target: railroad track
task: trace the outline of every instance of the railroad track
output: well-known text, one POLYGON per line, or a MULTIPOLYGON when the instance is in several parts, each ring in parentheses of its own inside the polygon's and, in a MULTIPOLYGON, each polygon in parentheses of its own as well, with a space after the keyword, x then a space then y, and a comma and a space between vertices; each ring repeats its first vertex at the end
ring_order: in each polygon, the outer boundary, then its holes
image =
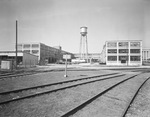
POLYGON ((32 70, 30 71, 23 71, 15 72, 11 72, 0 74, 0 79, 10 78, 14 77, 18 77, 22 76, 31 75, 39 73, 42 73, 56 71, 65 71, 63 70, 41 70, 43 71, 36 70, 32 70))
POLYGON ((135 68, 137 69, 133 68, 135 69, 131 68, 122 68, 124 69, 121 68, 119 69, 110 69, 108 70, 113 70, 117 71, 115 70, 120 71, 134 72, 139 72, 146 73, 150 72, 149 68, 135 68))
POLYGON ((122 117, 126 117, 127 114, 129 109, 131 108, 132 104, 134 101, 140 90, 141 88, 142 90, 142 88, 146 82, 150 79, 150 77, 148 77, 140 86, 136 92, 135 93, 133 97, 125 110, 122 117))
POLYGON ((0 79, 10 78, 14 77, 18 77, 23 76, 37 74, 34 72, 32 73, 19 73, 15 74, 17 73, 10 74, 0 75, 0 79))
POLYGON ((29 91, 34 90, 38 90, 36 89, 42 88, 58 85, 67 84, 67 86, 62 86, 58 88, 58 87, 54 89, 50 90, 49 90, 38 92, 37 91, 33 94, 25 95, 26 96, 22 95, 24 96, 11 97, 11 99, 5 100, 0 102, 0 105, 5 104, 16 101, 30 98, 42 95, 47 94, 54 92, 63 90, 68 89, 74 87, 81 86, 79 85, 84 85, 86 84, 95 82, 100 81, 111 79, 123 76, 126 74, 121 74, 117 75, 115 75, 119 73, 110 73, 112 74, 107 74, 94 76, 82 78, 73 80, 69 80, 60 82, 54 83, 43 85, 31 87, 15 90, 3 92, 0 93, 1 98, 3 96, 4 98, 7 94, 8 95, 16 93, 17 96, 19 92, 29 91), (69 84, 68 86, 68 83, 72 83, 71 85, 69 84), (79 83, 75 83, 78 81, 79 81, 79 83), (105 78, 100 78, 103 77, 105 78))
MULTIPOLYGON (((22 76, 31 75, 39 73, 52 72, 57 72, 64 71, 64 69, 52 69, 50 70, 32 70, 28 71, 30 70, 26 71, 20 71, 14 72, 0 73, 0 79, 10 78, 14 77, 18 77, 22 76)), ((97 71, 94 69, 89 69, 91 70, 87 69, 68 69, 68 71, 97 71)))
MULTIPOLYGON (((62 117, 68 117, 73 115, 77 112, 85 107, 98 98, 102 96, 109 91, 110 91, 114 88, 127 81, 134 78, 140 74, 135 74, 137 75, 134 75, 125 79, 126 80, 123 80, 111 86, 98 94, 89 99, 76 107, 72 109, 66 113, 61 116, 62 117)), ((125 117, 124 115, 123 117, 125 117)))

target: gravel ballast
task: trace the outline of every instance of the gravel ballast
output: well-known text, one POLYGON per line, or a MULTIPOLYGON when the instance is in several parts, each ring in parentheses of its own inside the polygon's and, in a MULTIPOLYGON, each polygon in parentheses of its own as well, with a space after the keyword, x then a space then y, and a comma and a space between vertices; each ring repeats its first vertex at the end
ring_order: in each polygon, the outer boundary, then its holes
MULTIPOLYGON (((13 117, 17 117, 21 116, 25 117, 30 115, 32 117, 39 117, 43 116, 54 117, 58 117, 62 115, 71 109, 75 107, 83 102, 88 99, 92 97, 97 94, 97 93, 102 91, 111 85, 120 81, 126 78, 124 75, 123 77, 119 77, 115 79, 110 79, 109 81, 97 82, 81 86, 53 93, 49 94, 50 95, 45 95, 38 97, 17 102, 11 103, 6 106, 3 106, 3 111, 0 112, 2 113, 1 115, 2 117, 5 115, 13 117)), ((130 76, 131 76, 131 74, 127 75, 130 76)))
POLYGON ((134 101, 133 104, 132 104, 130 109, 128 110, 127 117, 150 117, 150 81, 149 79, 140 91, 134 101))
MULTIPOLYGON (((0 105, 0 117, 59 117, 80 104, 84 102, 90 98, 116 83, 124 79, 128 76, 132 76, 137 73, 126 72, 127 75, 113 79, 106 80, 101 82, 101 81, 80 86, 48 94, 33 98, 23 100, 16 102, 11 103, 4 105, 0 105)), ((122 113, 120 112, 123 112, 138 86, 142 83, 145 77, 150 75, 150 74, 146 73, 148 74, 143 74, 139 77, 135 79, 129 81, 123 85, 121 85, 111 91, 100 98, 97 99, 87 106, 80 111, 73 115, 75 117, 120 117, 122 113)), ((58 82, 66 80, 70 80, 75 79, 91 76, 106 74, 111 73, 116 73, 116 71, 106 70, 97 70, 93 71, 68 71, 68 76, 70 76, 66 78, 62 77, 64 76, 64 72, 63 71, 57 72, 50 72, 42 73, 34 75, 22 77, 5 79, 0 81, 0 91, 6 91, 8 90, 21 88, 40 85, 43 84, 58 82)), ((148 90, 147 92, 144 94, 147 94, 148 90)))
POLYGON ((121 117, 123 114, 125 110, 132 98, 135 93, 135 92, 138 88, 143 82, 147 77, 146 73, 145 75, 138 76, 137 78, 133 79, 130 80, 120 85, 107 93, 103 96, 99 98, 95 101, 93 102, 89 105, 84 108, 80 111, 73 115, 72 117, 92 117, 90 116, 97 117, 121 117))

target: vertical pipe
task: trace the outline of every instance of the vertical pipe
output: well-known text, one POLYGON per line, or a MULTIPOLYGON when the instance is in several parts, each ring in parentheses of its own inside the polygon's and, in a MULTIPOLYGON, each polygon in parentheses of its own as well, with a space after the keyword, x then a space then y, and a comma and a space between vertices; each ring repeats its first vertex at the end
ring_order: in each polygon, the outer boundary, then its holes
POLYGON ((16 60, 16 70, 17 68, 17 49, 18 37, 18 21, 16 19, 16 55, 15 60, 16 58, 15 62, 16 60))

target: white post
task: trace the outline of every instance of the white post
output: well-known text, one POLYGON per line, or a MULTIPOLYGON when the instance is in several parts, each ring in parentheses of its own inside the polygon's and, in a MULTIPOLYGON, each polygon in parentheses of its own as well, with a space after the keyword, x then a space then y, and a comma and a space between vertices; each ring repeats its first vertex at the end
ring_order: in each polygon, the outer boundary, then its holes
POLYGON ((66 63, 65 69, 65 73, 64 77, 68 77, 67 74, 67 53, 66 55, 66 60, 65 65, 66 63))

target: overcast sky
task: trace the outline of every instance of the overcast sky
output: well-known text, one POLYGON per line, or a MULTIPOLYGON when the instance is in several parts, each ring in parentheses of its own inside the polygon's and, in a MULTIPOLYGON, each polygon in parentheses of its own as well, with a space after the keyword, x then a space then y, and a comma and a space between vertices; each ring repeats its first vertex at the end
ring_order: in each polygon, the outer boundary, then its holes
POLYGON ((80 35, 80 27, 84 26, 88 26, 88 49, 90 53, 101 53, 105 41, 112 40, 143 40, 143 48, 150 48, 150 0, 0 0, 0 50, 15 50, 15 22, 17 18, 19 24, 18 26, 19 30, 18 39, 19 43, 40 42, 53 47, 58 45, 62 46, 62 49, 73 53, 79 53, 80 35))

